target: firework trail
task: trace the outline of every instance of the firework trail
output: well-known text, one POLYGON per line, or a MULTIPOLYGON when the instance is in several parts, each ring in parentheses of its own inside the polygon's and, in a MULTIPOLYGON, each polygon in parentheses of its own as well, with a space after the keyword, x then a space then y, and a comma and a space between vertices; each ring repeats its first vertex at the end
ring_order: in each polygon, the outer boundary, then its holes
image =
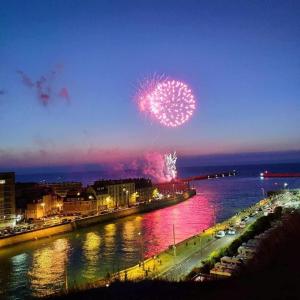
POLYGON ((141 111, 150 115, 161 124, 167 127, 177 127, 182 125, 189 120, 195 110, 196 104, 195 98, 191 90, 188 85, 180 81, 170 79, 164 75, 162 76, 154 76, 147 80, 146 80, 141 84, 137 94, 138 105, 140 110, 141 111))

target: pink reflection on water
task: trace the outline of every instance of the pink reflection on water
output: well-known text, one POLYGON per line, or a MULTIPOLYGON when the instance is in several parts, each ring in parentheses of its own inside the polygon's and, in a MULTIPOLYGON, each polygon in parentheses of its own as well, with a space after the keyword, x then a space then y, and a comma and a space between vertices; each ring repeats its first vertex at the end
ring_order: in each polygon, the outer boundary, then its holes
POLYGON ((150 257, 165 249, 170 245, 173 244, 173 223, 175 227, 175 242, 177 243, 191 236, 199 233, 211 226, 214 221, 214 214, 213 201, 209 197, 209 195, 197 195, 191 199, 174 206, 152 212, 152 213, 144 215, 143 220, 143 228, 142 228, 144 240, 143 245, 145 257, 150 257))

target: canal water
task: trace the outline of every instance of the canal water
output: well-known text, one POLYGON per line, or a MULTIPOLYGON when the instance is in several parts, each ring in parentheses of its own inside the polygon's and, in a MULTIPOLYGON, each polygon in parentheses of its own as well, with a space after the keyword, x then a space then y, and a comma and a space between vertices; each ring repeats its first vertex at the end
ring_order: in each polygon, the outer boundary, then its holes
MULTIPOLYGON (((176 243, 200 232, 213 224, 215 217, 217 221, 224 220, 240 210, 262 199, 264 191, 282 189, 284 181, 288 183, 290 188, 300 188, 300 179, 276 179, 260 180, 258 176, 254 176, 241 172, 241 176, 196 182, 197 195, 186 201, 176 205, 145 214, 135 215, 107 223, 79 230, 75 232, 33 242, 24 243, 10 248, 0 250, 0 299, 23 299, 27 296, 42 296, 61 291, 67 277, 69 286, 76 284, 83 284, 117 271, 137 264, 141 257, 149 257, 166 248, 173 243, 172 227, 174 223, 176 243)), ((186 171, 186 175, 195 174, 194 170, 186 171)))

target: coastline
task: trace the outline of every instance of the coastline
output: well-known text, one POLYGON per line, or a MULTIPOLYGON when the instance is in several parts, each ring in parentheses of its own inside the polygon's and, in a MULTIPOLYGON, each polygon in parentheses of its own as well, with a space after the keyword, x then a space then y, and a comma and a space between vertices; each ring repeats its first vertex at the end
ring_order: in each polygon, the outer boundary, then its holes
MULTIPOLYGON (((249 214, 249 211, 256 209, 267 204, 271 200, 268 198, 261 200, 220 223, 218 223, 202 232, 199 233, 175 244, 176 252, 176 256, 174 256, 174 247, 170 246, 169 248, 162 251, 151 257, 147 258, 141 263, 120 271, 104 278, 100 278, 95 281, 85 285, 83 288, 106 286, 115 280, 120 281, 138 281, 148 279, 165 279, 172 280, 172 278, 168 277, 168 272, 172 273, 172 269, 176 270, 176 266, 187 260, 194 255, 200 252, 202 257, 202 250, 208 258, 210 253, 214 251, 216 246, 215 242, 219 243, 222 240, 217 240, 213 237, 217 231, 222 230, 249 214)), ((221 247, 228 245, 250 226, 257 218, 256 216, 252 221, 248 223, 246 227, 234 236, 230 238, 221 247)), ((200 260, 198 264, 202 264, 200 260)))
POLYGON ((82 228, 122 218, 139 213, 145 213, 170 206, 175 205, 188 199, 192 197, 196 194, 195 190, 191 189, 183 194, 177 195, 173 198, 169 199, 158 200, 147 203, 141 205, 128 208, 100 215, 88 217, 73 221, 65 224, 61 224, 55 225, 45 228, 34 230, 27 232, 21 233, 6 237, 0 238, 0 249, 16 245, 22 243, 41 239, 73 231, 78 228, 82 228))

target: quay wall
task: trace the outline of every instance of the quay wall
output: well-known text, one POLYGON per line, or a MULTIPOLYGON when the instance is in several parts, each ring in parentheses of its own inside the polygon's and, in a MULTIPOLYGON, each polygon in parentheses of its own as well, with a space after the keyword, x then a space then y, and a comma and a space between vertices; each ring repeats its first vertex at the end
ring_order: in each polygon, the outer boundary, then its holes
POLYGON ((124 217, 139 213, 144 213, 169 206, 177 204, 191 197, 197 193, 193 190, 192 190, 182 195, 177 195, 177 197, 171 199, 167 199, 158 201, 152 201, 151 203, 147 203, 143 205, 138 206, 129 208, 106 214, 80 219, 75 221, 75 226, 79 228, 85 227, 96 224, 106 222, 124 217))
POLYGON ((6 247, 25 242, 53 236, 59 234, 72 231, 73 229, 73 224, 71 223, 67 223, 40 229, 18 234, 12 236, 1 238, 0 239, 0 248, 6 247))
POLYGON ((169 206, 177 204, 191 197, 197 193, 193 190, 191 190, 182 195, 178 195, 174 198, 157 201, 153 201, 149 203, 142 205, 101 215, 89 217, 73 221, 69 223, 56 225, 49 227, 18 234, 12 236, 0 238, 0 249, 6 247, 21 243, 35 240, 43 238, 47 238, 52 236, 73 231, 77 228, 81 228, 86 227, 97 224, 107 222, 139 213, 144 213, 169 206))

